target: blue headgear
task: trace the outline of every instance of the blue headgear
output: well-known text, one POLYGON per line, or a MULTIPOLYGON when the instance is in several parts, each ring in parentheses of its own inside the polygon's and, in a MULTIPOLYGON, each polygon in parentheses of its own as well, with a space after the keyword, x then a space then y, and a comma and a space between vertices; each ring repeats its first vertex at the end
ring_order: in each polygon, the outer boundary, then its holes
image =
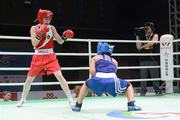
POLYGON ((97 49, 97 53, 98 55, 107 54, 111 55, 114 49, 114 46, 110 46, 107 42, 98 42, 97 49))

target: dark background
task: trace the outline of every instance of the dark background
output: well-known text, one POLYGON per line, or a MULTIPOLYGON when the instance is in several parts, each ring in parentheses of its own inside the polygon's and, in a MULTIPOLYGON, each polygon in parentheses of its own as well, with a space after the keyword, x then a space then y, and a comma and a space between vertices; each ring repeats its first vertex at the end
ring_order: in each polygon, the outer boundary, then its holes
POLYGON ((75 37, 82 38, 93 38, 130 39, 134 39, 133 32, 133 28, 138 26, 142 26, 146 21, 151 21, 155 23, 157 32, 160 34, 168 33, 168 0, 0 0, 0 20, 1 34, 12 35, 29 35, 30 26, 34 24, 33 21, 35 20, 37 12, 39 8, 52 10, 54 12, 54 16, 52 22, 53 26, 54 24, 60 32, 67 28, 71 28, 75 31, 76 35, 75 37))
MULTIPOLYGON (((134 32, 134 28, 137 27, 143 26, 144 23, 148 21, 154 22, 156 31, 159 35, 169 33, 168 8, 168 0, 0 0, 0 35, 30 36, 29 30, 32 25, 37 23, 32 22, 36 19, 37 12, 39 8, 48 9, 54 12, 52 23, 57 29, 60 35, 64 30, 68 28, 72 29, 75 33, 75 38, 87 38, 110 39, 121 39, 130 40, 135 39, 134 32)), ((0 46, 0 51, 33 51, 30 41, 10 40, 5 40, 1 39, 0 46)), ((82 67, 88 65, 88 57, 70 57, 58 56, 58 58, 62 67, 77 66, 82 67)), ((68 42, 60 46, 55 43, 55 52, 87 52, 87 49, 84 48, 84 43, 72 43, 68 42)), ((88 71, 83 72, 81 71, 63 71, 65 78, 70 81, 77 80, 85 80, 88 76, 88 71)), ((137 51, 134 44, 127 44, 123 43, 119 45, 116 45, 115 52, 122 53, 136 53, 137 51)), ((119 70, 117 74, 123 78, 139 78, 139 70, 119 70)), ((138 63, 138 59, 131 57, 117 57, 120 66, 137 65, 138 63)), ((23 61, 14 61, 18 67, 25 67, 30 65, 31 57, 27 57, 23 58, 16 58, 23 61)), ((55 81, 53 76, 44 76, 44 81, 52 81, 52 79, 55 81)), ((96 52, 94 47, 92 52, 96 52)), ((53 89, 55 87, 50 87, 53 89)), ((14 74, 18 74, 17 72, 14 74)))

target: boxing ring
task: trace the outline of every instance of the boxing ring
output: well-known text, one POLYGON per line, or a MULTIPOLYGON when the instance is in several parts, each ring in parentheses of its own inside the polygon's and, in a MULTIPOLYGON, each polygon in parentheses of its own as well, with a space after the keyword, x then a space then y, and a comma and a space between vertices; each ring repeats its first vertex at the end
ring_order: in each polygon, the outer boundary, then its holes
MULTIPOLYGON (((174 77, 174 69, 178 69, 180 66, 173 64, 173 56, 180 54, 179 52, 173 51, 173 47, 171 45, 177 42, 180 42, 179 40, 172 41, 172 38, 170 36, 170 42, 166 35, 165 38, 161 38, 162 40, 167 39, 166 41, 161 44, 161 41, 157 42, 164 46, 165 50, 160 53, 150 53, 146 54, 130 53, 115 53, 111 56, 135 56, 133 57, 142 56, 163 56, 168 55, 160 62, 163 63, 159 66, 121 66, 117 69, 132 69, 155 68, 161 68, 161 78, 137 79, 126 79, 133 82, 140 81, 146 81, 161 80, 165 81, 166 85, 166 93, 170 93, 172 94, 166 94, 163 96, 158 96, 150 95, 142 97, 143 96, 135 96, 136 104, 142 107, 143 111, 133 112, 127 112, 127 101, 125 96, 119 96, 114 98, 109 96, 107 97, 87 97, 84 101, 82 111, 77 113, 72 111, 69 107, 66 98, 61 99, 47 100, 29 100, 25 106, 21 108, 16 108, 17 101, 4 102, 0 102, 0 120, 19 120, 23 119, 30 120, 34 119, 55 120, 70 120, 74 119, 83 120, 116 120, 139 119, 143 120, 147 119, 170 120, 175 120, 180 119, 180 94, 176 93, 171 93, 173 92, 173 81, 178 81, 180 78, 174 77)), ((92 39, 74 39, 69 42, 86 42, 88 45, 88 53, 56 53, 57 55, 62 56, 87 56, 90 60, 92 56, 96 55, 96 53, 92 53, 91 49, 92 45, 92 42, 105 41, 106 40, 92 39)), ((30 68, 26 67, 0 67, 0 71, 26 71, 30 68)), ((0 52, 0 55, 33 55, 33 53, 29 52, 0 52)), ((106 41, 110 43, 128 43, 145 42, 147 41, 125 40, 108 40, 106 41)), ((30 40, 30 37, 10 36, 0 36, 0 39, 11 39, 26 40, 30 40)), ((62 67, 62 70, 89 70, 88 64, 87 67, 62 67)), ((59 84, 59 82, 35 82, 31 85, 54 85, 59 84)), ((22 86, 24 83, 0 83, 0 87, 3 86, 22 86)), ((68 84, 81 84, 85 81, 68 81, 68 84)))
POLYGON ((41 100, 29 100, 25 106, 21 108, 17 108, 16 105, 17 102, 10 102, 0 103, 0 119, 3 120, 37 120, 41 119, 46 120, 75 120, 73 119, 82 120, 179 120, 180 118, 180 104, 178 100, 180 99, 180 94, 170 94, 172 95, 158 96, 149 96, 145 97, 139 96, 136 97, 136 102, 140 107, 141 105, 143 109, 142 111, 132 112, 127 112, 127 101, 125 96, 119 96, 114 98, 112 97, 87 97, 84 101, 83 105, 82 110, 81 112, 73 112, 69 107, 67 101, 67 99, 63 99, 41 100))

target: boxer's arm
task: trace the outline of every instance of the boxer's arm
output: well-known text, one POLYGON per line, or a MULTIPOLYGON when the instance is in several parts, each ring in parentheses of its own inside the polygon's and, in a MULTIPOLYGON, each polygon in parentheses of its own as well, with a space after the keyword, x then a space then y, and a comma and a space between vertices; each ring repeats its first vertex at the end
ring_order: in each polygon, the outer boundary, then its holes
POLYGON ((35 31, 35 26, 32 26, 30 30, 31 38, 31 42, 34 47, 37 46, 40 41, 42 37, 41 35, 37 35, 35 31))
MULTIPOLYGON (((145 44, 141 47, 141 49, 153 46, 155 43, 156 42, 149 42, 145 44)), ((155 34, 152 39, 151 41, 158 41, 158 39, 159 39, 157 34, 155 34)))
POLYGON ((32 26, 30 31, 32 44, 34 47, 38 45, 38 44, 42 38, 42 36, 46 34, 46 32, 50 31, 49 30, 48 26, 45 24, 43 24, 39 26, 32 26))
MULTIPOLYGON (((142 43, 140 42, 136 42, 136 47, 139 51, 141 49, 142 43)), ((139 36, 136 36, 136 41, 140 41, 140 40, 139 36)))
POLYGON ((64 40, 62 38, 57 32, 56 28, 53 26, 51 26, 51 28, 53 35, 55 39, 59 44, 63 44, 64 42, 64 40))
POLYGON ((113 57, 113 61, 116 66, 117 67, 118 67, 118 63, 113 57))
POLYGON ((96 62, 95 57, 97 56, 93 57, 90 61, 89 66, 89 68, 90 66, 89 71, 92 76, 95 76, 96 72, 95 64, 96 62))
POLYGON ((113 62, 116 66, 116 73, 117 71, 118 63, 113 57, 113 62))

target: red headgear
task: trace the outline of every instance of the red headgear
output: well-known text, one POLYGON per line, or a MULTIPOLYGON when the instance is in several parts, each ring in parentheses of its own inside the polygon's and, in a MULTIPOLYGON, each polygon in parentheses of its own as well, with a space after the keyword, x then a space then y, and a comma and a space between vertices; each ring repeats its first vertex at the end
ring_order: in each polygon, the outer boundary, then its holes
POLYGON ((37 16, 37 21, 38 19, 39 23, 43 23, 43 19, 46 17, 50 18, 51 20, 53 16, 53 12, 52 12, 49 10, 47 10, 39 9, 37 16))

